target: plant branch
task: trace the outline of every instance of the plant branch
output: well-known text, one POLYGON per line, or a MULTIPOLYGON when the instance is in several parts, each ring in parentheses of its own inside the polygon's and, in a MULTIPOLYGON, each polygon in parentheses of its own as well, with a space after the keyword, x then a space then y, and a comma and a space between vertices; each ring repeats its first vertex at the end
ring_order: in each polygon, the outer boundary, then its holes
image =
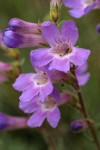
POLYGON ((87 124, 89 128, 92 135, 94 141, 96 145, 98 150, 100 150, 100 144, 97 136, 95 127, 93 123, 94 122, 89 121, 88 119, 89 117, 85 106, 83 98, 81 93, 80 88, 78 84, 78 82, 76 76, 75 71, 72 71, 72 75, 73 74, 75 78, 76 86, 74 86, 74 88, 77 92, 77 94, 80 106, 81 106, 81 110, 83 110, 81 112, 86 120, 87 122, 87 124))

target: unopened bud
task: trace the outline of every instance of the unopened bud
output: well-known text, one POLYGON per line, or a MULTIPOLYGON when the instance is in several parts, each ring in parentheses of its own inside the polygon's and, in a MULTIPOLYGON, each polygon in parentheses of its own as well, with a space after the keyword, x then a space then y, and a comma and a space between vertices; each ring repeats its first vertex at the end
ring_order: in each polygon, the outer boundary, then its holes
POLYGON ((100 35, 100 24, 97 24, 96 29, 97 33, 99 33, 100 35))
POLYGON ((0 131, 7 130, 18 129, 22 128, 26 128, 27 126, 27 118, 23 117, 16 117, 7 115, 4 113, 0 113, 0 131))
POLYGON ((41 26, 41 24, 39 24, 27 22, 23 20, 16 18, 14 18, 10 20, 9 25, 10 30, 11 30, 15 32, 27 34, 40 34, 41 26))
POLYGON ((58 21, 59 17, 60 8, 62 4, 62 0, 51 0, 50 5, 50 15, 52 20, 56 23, 58 21))
POLYGON ((3 33, 3 41, 6 46, 10 48, 18 48, 27 47, 36 46, 40 46, 42 44, 46 44, 46 42, 42 36, 41 35, 29 34, 20 34, 16 32, 9 30, 11 29, 6 29, 3 33))
POLYGON ((80 132, 84 131, 87 127, 87 121, 85 120, 76 120, 72 122, 70 126, 72 131, 75 132, 80 132))

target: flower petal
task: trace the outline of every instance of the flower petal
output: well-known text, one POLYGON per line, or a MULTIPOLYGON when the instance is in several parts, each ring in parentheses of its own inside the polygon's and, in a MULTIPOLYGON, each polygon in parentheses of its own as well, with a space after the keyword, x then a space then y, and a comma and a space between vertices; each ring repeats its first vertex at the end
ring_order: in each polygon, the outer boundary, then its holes
POLYGON ((82 66, 78 67, 77 67, 75 71, 76 75, 81 75, 86 71, 88 67, 87 63, 83 64, 82 66))
POLYGON ((87 6, 84 10, 86 16, 97 4, 96 3, 96 2, 92 4, 93 5, 87 6))
POLYGON ((67 72, 71 69, 70 68, 69 60, 58 58, 54 58, 51 64, 50 65, 49 70, 56 70, 61 71, 66 73, 67 72))
POLYGON ((79 9, 82 5, 82 1, 84 0, 64 0, 65 7, 66 6, 72 8, 78 8, 79 6, 79 9))
POLYGON ((33 66, 43 66, 49 63, 52 59, 52 57, 49 53, 50 49, 48 48, 40 48, 36 50, 32 50, 30 54, 30 59, 33 66))
POLYGON ((24 102, 20 101, 19 106, 19 108, 23 110, 24 112, 28 113, 32 113, 38 110, 40 106, 37 101, 38 101, 38 97, 36 97, 36 98, 28 102, 24 102))
POLYGON ((85 64, 90 54, 90 50, 85 49, 81 48, 73 47, 73 53, 69 58, 71 62, 72 63, 77 66, 81 66, 81 65, 85 64))
POLYGON ((29 118, 28 122, 28 126, 33 127, 40 127, 41 126, 43 122, 46 117, 47 113, 42 111, 43 110, 39 110, 37 111, 29 118))
POLYGON ((31 86, 32 86, 33 82, 32 83, 32 78, 33 78, 35 74, 33 73, 28 73, 26 74, 20 74, 19 77, 18 77, 13 85, 13 88, 19 91, 23 91, 27 89, 31 86))
POLYGON ((74 9, 68 11, 70 15, 76 18, 79 18, 83 16, 84 14, 84 8, 82 8, 78 9, 80 8, 76 9, 78 8, 74 9))
POLYGON ((58 107, 56 107, 52 110, 48 111, 47 118, 47 120, 52 127, 55 128, 57 127, 55 126, 57 126, 59 121, 61 117, 60 111, 59 111, 58 107))
POLYGON ((78 82, 79 86, 84 86, 88 81, 90 77, 90 73, 85 73, 85 74, 78 76, 77 77, 78 82))
POLYGON ((53 90, 53 86, 51 82, 49 80, 45 85, 41 86, 40 91, 41 102, 42 100, 43 102, 46 97, 47 96, 51 94, 53 90))
POLYGON ((65 93, 61 93, 60 95, 60 99, 57 103, 57 106, 64 104, 69 104, 71 102, 71 98, 72 98, 71 94, 65 93))
POLYGON ((51 46, 52 46, 56 43, 55 42, 60 40, 60 33, 56 25, 51 23, 50 21, 46 21, 48 22, 44 22, 42 25, 42 34, 45 39, 50 45, 51 46))
POLYGON ((69 20, 71 21, 64 22, 62 26, 62 38, 70 44, 72 45, 76 45, 75 44, 77 40, 79 35, 78 34, 78 30, 74 22, 75 21, 69 20))
POLYGON ((38 96, 39 90, 39 88, 34 88, 34 86, 31 87, 23 92, 21 96, 19 98, 20 100, 25 102, 28 101, 32 100, 32 98, 34 98, 37 94, 38 96))

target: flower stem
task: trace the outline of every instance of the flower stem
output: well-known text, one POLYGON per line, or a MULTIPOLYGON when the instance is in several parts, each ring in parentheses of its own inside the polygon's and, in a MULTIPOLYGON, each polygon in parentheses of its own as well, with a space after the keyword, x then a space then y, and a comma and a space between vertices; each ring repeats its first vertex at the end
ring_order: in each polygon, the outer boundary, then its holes
POLYGON ((77 92, 77 94, 80 106, 81 106, 81 110, 83 111, 81 111, 84 117, 87 121, 87 124, 89 128, 92 135, 94 141, 96 145, 98 150, 100 150, 100 144, 97 136, 95 127, 93 123, 94 122, 89 121, 88 119, 89 117, 85 106, 81 91, 80 92, 80 87, 79 87, 75 72, 73 70, 72 74, 74 75, 76 83, 76 87, 75 85, 74 88, 77 92))

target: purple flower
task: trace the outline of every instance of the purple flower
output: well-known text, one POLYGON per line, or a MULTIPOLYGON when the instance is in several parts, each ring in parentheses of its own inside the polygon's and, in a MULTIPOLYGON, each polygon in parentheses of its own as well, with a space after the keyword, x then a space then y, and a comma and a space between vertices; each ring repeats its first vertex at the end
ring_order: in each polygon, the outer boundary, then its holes
POLYGON ((64 0, 64 2, 65 6, 70 8, 72 9, 68 11, 71 16, 78 18, 82 17, 84 15, 88 14, 92 9, 100 7, 100 0, 94 0, 96 1, 92 0, 64 0))
POLYGON ((16 18, 14 18, 10 20, 9 25, 9 29, 13 31, 18 33, 31 34, 40 34, 41 26, 41 24, 39 24, 27 22, 23 20, 16 18))
POLYGON ((48 64, 49 64, 48 70, 56 70, 61 71, 67 73, 70 69, 71 64, 73 64, 76 66, 80 66, 84 64, 87 60, 90 53, 90 51, 82 48, 74 47, 75 44, 78 38, 78 30, 74 22, 72 21, 68 21, 64 23, 63 23, 61 31, 61 35, 60 32, 55 25, 48 21, 49 22, 44 22, 42 25, 42 34, 46 41, 49 43, 50 47, 51 48, 40 48, 36 50, 32 50, 30 55, 33 66, 37 65, 38 66, 44 66, 48 64))
POLYGON ((45 70, 38 70, 37 73, 33 73, 21 74, 19 76, 16 80, 14 84, 13 85, 14 88, 19 91, 22 91, 22 95, 20 96, 20 100, 23 101, 29 101, 35 97, 35 96, 39 95, 41 98, 43 102, 45 98, 45 97, 52 93, 53 89, 53 86, 49 78, 49 74, 47 70, 43 69, 45 70))
POLYGON ((27 118, 23 117, 20 117, 10 116, 4 113, 0 113, 0 131, 5 130, 9 130, 9 129, 13 130, 11 129, 25 128, 27 127, 27 118))
POLYGON ((46 43, 42 36, 41 35, 29 34, 18 33, 9 29, 6 29, 3 33, 3 41, 6 46, 10 48, 18 48, 27 47, 36 46, 40 46, 41 44, 45 44, 46 43))
POLYGON ((86 64, 82 65, 82 66, 77 68, 75 71, 78 82, 79 86, 84 86, 88 81, 90 77, 90 73, 87 72, 86 74, 86 71, 88 67, 88 66, 89 65, 86 64))
POLYGON ((64 103, 69 103, 70 101, 70 97, 71 99, 70 95, 65 93, 60 95, 60 99, 59 96, 58 94, 57 96, 57 92, 53 92, 53 93, 45 98, 44 102, 41 101, 40 97, 37 96, 32 100, 28 102, 23 102, 21 101, 19 105, 19 106, 24 112, 29 113, 35 113, 29 118, 28 123, 28 125, 31 127, 40 127, 45 119, 47 118, 48 123, 54 128, 56 128, 61 117, 60 110, 59 112, 58 105, 60 105, 64 103))

